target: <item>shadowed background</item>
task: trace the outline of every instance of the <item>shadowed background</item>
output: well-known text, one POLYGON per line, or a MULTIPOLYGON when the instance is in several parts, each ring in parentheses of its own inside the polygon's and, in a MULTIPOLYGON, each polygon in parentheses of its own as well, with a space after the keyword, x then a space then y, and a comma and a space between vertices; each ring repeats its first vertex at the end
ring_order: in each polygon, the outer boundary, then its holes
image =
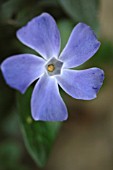
MULTIPOLYGON (((15 34, 17 29, 18 29, 24 25, 32 18, 43 12, 49 12, 55 18, 61 33, 62 43, 62 48, 64 47, 73 27, 79 22, 83 21, 92 27, 101 43, 101 46, 97 54, 83 65, 79 68, 82 69, 89 68, 95 66, 101 68, 105 71, 105 79, 104 84, 95 100, 87 101, 76 100, 71 98, 60 89, 63 98, 68 108, 69 114, 69 119, 56 127, 55 132, 55 136, 49 136, 52 127, 44 129, 45 138, 46 140, 46 135, 57 139, 54 141, 54 145, 49 139, 50 143, 46 147, 54 146, 51 149, 46 148, 48 153, 47 155, 48 159, 46 165, 41 169, 48 170, 102 170, 113 170, 113 94, 113 30, 112 32, 113 24, 113 0, 108 0, 94 1, 60 0, 55 1, 49 0, 32 0, 34 1, 26 0, 1 0, 0 3, 0 63, 6 58, 14 54, 25 53, 36 53, 26 47, 18 41, 15 34), (51 150, 50 155, 48 150, 51 150)), ((39 146, 39 155, 36 157, 41 157, 41 165, 38 160, 39 167, 33 160, 29 154, 25 146, 28 143, 25 141, 26 135, 23 128, 28 128, 28 132, 34 130, 35 126, 32 126, 32 120, 29 116, 23 118, 22 115, 28 113, 26 108, 29 107, 29 101, 24 104, 24 98, 27 99, 28 93, 23 97, 14 90, 8 87, 5 83, 0 72, 0 170, 38 170, 42 164, 43 160, 47 159, 42 155, 42 150, 44 150, 43 145, 39 146)), ((31 137, 28 133, 29 138, 35 138, 36 133, 38 138, 38 134, 42 133, 42 123, 40 127, 36 127, 35 132, 31 137)), ((36 139, 43 143, 42 138, 36 139)), ((28 150, 29 150, 29 146, 27 146, 28 150)), ((29 151, 32 155, 31 151, 29 151)))

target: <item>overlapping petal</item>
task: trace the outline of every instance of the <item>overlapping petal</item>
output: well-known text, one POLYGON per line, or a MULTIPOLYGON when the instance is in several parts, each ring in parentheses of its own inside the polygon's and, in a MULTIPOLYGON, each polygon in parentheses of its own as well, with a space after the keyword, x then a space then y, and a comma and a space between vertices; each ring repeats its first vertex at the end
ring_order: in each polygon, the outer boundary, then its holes
POLYGON ((27 25, 23 27, 19 30, 17 32, 17 36, 21 42, 35 50, 46 59, 53 57, 57 57, 59 53, 60 47, 60 34, 55 21, 52 16, 46 13, 43 13, 43 14, 37 17, 36 17, 29 22, 28 23, 27 25))
POLYGON ((38 83, 36 85, 33 91, 31 102, 31 107, 32 115, 35 120, 52 121, 62 121, 68 118, 66 117, 68 116, 66 107, 59 93, 58 86, 56 79, 45 74, 40 78, 38 83))
POLYGON ((97 39, 94 33, 91 29, 90 27, 83 23, 79 23, 73 30, 68 41, 66 46, 62 52, 60 56, 60 58, 63 62, 64 60, 64 67, 67 68, 72 68, 80 65, 86 61, 94 55, 100 46, 100 42, 97 39))
POLYGON ((104 75, 103 70, 102 70, 98 68, 92 68, 90 69, 82 70, 78 71, 66 69, 62 70, 62 74, 61 76, 57 76, 57 80, 59 84, 66 93, 67 93, 74 98, 78 99, 89 100, 94 99, 99 90, 102 85, 104 77, 104 75))
POLYGON ((3 62, 1 65, 1 69, 4 77, 8 85, 18 90, 22 93, 24 93, 28 86, 35 80, 41 76, 44 71, 44 68, 45 60, 41 58, 34 55, 28 54, 20 54, 22 55, 17 55, 10 57, 4 61, 3 62))

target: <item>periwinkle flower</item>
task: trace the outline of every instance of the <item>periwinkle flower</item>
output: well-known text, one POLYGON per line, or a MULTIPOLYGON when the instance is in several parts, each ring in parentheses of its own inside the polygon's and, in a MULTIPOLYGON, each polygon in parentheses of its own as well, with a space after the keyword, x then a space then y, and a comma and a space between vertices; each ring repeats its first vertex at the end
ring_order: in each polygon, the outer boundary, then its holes
POLYGON ((1 69, 4 77, 8 85, 18 90, 22 93, 24 93, 28 87, 33 82, 37 79, 39 79, 34 88, 31 99, 31 110, 32 116, 34 120, 53 121, 61 121, 66 120, 68 116, 67 109, 59 93, 58 85, 67 93, 74 98, 78 99, 89 100, 94 99, 97 93, 102 85, 104 78, 104 74, 102 69, 96 68, 92 68, 84 70, 76 70, 70 69, 79 66, 85 62, 93 56, 100 47, 100 43, 93 32, 90 27, 83 23, 79 23, 73 30, 67 43, 64 49, 59 56, 60 46, 60 34, 55 21, 52 16, 44 12, 43 14, 31 20, 28 24, 17 31, 17 36, 20 41, 27 46, 33 49, 40 54, 43 58, 35 55, 29 54, 25 54, 15 55, 10 57, 4 61, 1 65, 1 69))

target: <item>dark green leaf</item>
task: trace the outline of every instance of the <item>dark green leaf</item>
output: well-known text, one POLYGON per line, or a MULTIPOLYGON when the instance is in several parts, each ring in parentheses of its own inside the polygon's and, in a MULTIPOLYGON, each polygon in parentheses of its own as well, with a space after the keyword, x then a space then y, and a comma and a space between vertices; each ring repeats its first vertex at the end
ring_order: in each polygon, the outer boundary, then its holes
POLYGON ((31 118, 30 105, 30 101, 32 90, 33 89, 29 89, 24 95, 18 94, 17 97, 18 103, 18 107, 20 122, 22 129, 23 134, 26 146, 33 159, 34 159, 38 166, 43 167, 45 164, 48 158, 50 151, 55 140, 57 134, 59 130, 61 123, 59 122, 49 122, 35 121, 31 118))
POLYGON ((73 21, 80 22, 84 22, 89 25, 92 26, 93 29, 96 29, 97 27, 98 21, 97 16, 98 14, 99 0, 59 0, 59 1, 68 14, 75 20, 73 21))

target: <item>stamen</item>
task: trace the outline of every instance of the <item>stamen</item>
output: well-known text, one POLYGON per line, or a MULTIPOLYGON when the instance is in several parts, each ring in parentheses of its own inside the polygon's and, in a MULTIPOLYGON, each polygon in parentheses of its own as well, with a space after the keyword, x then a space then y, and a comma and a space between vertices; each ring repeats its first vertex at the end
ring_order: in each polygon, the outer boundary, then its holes
POLYGON ((55 66, 53 64, 49 64, 47 68, 47 69, 49 72, 53 72, 55 70, 55 66))

